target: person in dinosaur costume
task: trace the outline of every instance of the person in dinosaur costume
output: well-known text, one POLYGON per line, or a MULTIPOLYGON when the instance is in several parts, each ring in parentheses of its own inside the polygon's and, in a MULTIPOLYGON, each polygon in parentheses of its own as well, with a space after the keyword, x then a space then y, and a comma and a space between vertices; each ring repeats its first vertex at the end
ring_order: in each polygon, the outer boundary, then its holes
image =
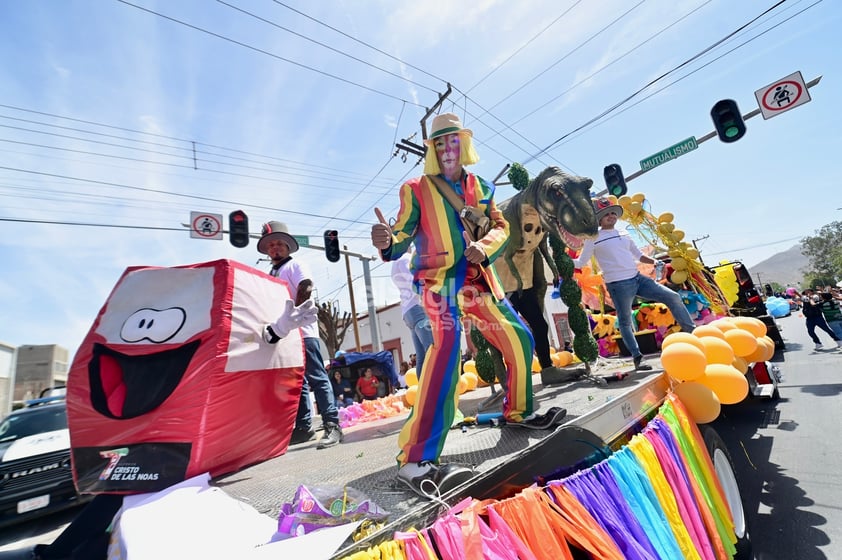
POLYGON ((553 285, 559 285, 559 273, 548 247, 548 236, 551 232, 572 249, 580 250, 584 243, 583 238, 595 237, 598 226, 589 193, 593 183, 591 179, 567 174, 557 167, 548 167, 530 182, 525 168, 515 163, 508 174, 512 184, 519 192, 512 197, 500 203, 499 207, 510 226, 510 241, 503 254, 494 264, 495 270, 512 305, 528 323, 535 341, 535 352, 541 367, 541 379, 543 384, 561 383, 572 379, 570 374, 553 365, 550 353, 549 328, 544 315, 544 300, 547 288, 545 261, 553 274, 553 285))

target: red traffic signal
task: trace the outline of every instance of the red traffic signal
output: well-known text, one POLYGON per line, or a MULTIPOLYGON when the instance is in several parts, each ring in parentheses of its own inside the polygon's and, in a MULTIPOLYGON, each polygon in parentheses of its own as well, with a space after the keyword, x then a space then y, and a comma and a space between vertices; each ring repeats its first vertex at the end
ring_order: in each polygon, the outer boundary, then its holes
POLYGON ((736 101, 729 99, 724 99, 717 102, 711 110, 711 115, 718 137, 722 142, 729 143, 739 140, 746 133, 746 127, 736 101))
POLYGON ((339 262, 341 255, 339 245, 338 234, 338 230, 326 230, 324 233, 324 237, 325 253, 326 257, 329 262, 339 262))
POLYGON ((234 247, 241 248, 248 246, 249 242, 249 233, 248 218, 244 211, 240 210, 235 210, 229 214, 229 241, 234 247))

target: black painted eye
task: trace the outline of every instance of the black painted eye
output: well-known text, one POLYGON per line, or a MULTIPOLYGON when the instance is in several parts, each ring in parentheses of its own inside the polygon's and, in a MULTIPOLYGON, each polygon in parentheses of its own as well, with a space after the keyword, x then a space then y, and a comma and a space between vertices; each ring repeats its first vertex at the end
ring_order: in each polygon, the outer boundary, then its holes
POLYGON ((531 224, 526 224, 524 227, 524 231, 528 233, 532 231, 533 229, 533 225, 531 224))

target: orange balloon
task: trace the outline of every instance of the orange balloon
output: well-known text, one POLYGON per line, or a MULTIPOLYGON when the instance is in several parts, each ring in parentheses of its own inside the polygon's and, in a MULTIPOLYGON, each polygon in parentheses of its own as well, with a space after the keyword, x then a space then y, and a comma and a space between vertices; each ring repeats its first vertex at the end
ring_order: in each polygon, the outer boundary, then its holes
POLYGON ((763 321, 755 317, 736 317, 732 319, 735 325, 752 333, 756 337, 762 337, 766 335, 767 331, 767 327, 763 321))
POLYGON ((705 371, 705 375, 698 381, 712 390, 717 396, 721 404, 735 404, 740 402, 747 396, 749 388, 746 376, 731 365, 717 364, 709 364, 705 371))
POLYGON ((569 351, 563 350, 565 351, 558 352, 559 357, 559 362, 560 362, 558 367, 565 367, 569 365, 573 362, 573 354, 569 351))
POLYGON ((754 351, 747 355, 743 357, 747 363, 752 363, 760 361, 764 361, 767 350, 767 348, 760 338, 757 338, 757 345, 754 351))
POLYGON ((700 338, 691 333, 683 332, 676 332, 666 336, 663 340, 661 348, 663 350, 673 343, 680 342, 685 342, 691 344, 704 351, 704 347, 700 340, 700 338))
POLYGON ((416 401, 417 396, 418 386, 414 385, 409 387, 406 391, 403 396, 404 403, 409 407, 413 407, 416 401))
POLYGON ((666 349, 662 350, 661 357, 661 362, 666 372, 673 378, 683 381, 687 381, 695 379, 703 375, 707 364, 707 359, 705 353, 694 345, 684 342, 677 342, 669 345, 666 349))
POLYGON ((462 378, 466 380, 467 384, 467 391, 471 391, 476 389, 478 384, 479 379, 477 374, 469 372, 462 374, 462 378))
POLYGON ((700 325, 693 330, 693 334, 698 337, 709 336, 713 336, 719 338, 724 339, 724 335, 723 331, 716 327, 711 325, 700 325))
POLYGON ((731 364, 735 356, 732 347, 724 340, 710 336, 707 336, 699 338, 703 345, 708 364, 716 363, 723 364, 731 364))
POLYGON ((721 318, 707 324, 714 326, 724 332, 737 328, 737 325, 732 322, 731 318, 721 318))
POLYGON ((531 367, 531 371, 532 373, 536 373, 540 372, 542 368, 538 359, 537 356, 533 356, 533 359, 531 367))
POLYGON ((748 360, 742 357, 735 356, 733 361, 731 365, 736 369, 744 374, 746 374, 748 370, 748 360))
POLYGON ((769 336, 764 336, 757 340, 763 340, 768 348, 767 354, 764 358, 764 362, 770 360, 774 355, 776 347, 775 348, 775 343, 769 336))
POLYGON ((460 395, 464 393, 468 390, 468 381, 465 377, 464 375, 461 375, 458 382, 457 389, 457 393, 460 395))
POLYGON ((464 362, 462 369, 463 372, 468 372, 476 374, 478 374, 476 366, 475 360, 468 360, 464 362))
POLYGON ((725 339, 732 347, 735 355, 743 357, 750 355, 757 347, 757 338, 749 332, 741 329, 735 329, 724 333, 725 339))
POLYGON ((675 387, 674 392, 684 405, 691 418, 698 424, 703 424, 711 422, 717 418, 721 411, 721 404, 716 394, 709 388, 698 382, 689 381, 681 383, 675 387))

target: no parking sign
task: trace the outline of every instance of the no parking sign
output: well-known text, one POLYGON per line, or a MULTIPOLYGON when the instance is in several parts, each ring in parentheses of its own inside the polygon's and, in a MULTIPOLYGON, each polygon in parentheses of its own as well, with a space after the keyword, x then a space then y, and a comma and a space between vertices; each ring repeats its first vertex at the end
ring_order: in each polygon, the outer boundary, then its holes
POLYGON ((223 233, 222 229, 223 219, 222 215, 199 212, 191 212, 190 219, 191 229, 190 238, 223 240, 223 233))
POLYGON ((764 119, 768 119, 811 100, 807 87, 800 72, 798 71, 756 91, 755 96, 764 119))

